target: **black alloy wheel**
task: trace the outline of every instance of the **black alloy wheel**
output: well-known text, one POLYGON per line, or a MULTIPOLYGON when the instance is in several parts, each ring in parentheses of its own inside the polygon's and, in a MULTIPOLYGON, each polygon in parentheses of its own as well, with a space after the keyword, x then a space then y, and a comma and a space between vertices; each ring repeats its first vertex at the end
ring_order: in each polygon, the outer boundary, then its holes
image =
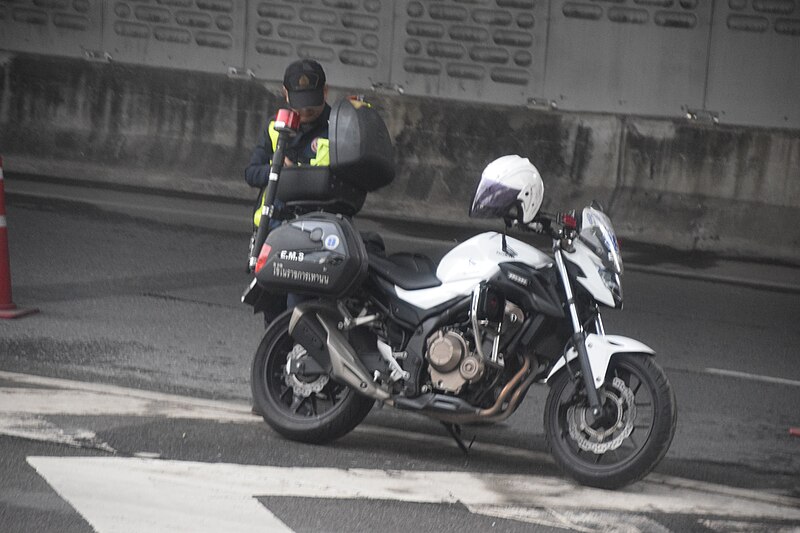
POLYGON ((267 423, 280 434, 292 440, 318 444, 332 441, 346 435, 361 422, 369 412, 374 402, 324 374, 306 375, 300 371, 290 372, 289 367, 295 368, 302 367, 303 359, 312 357, 290 335, 288 329, 292 311, 287 311, 275 319, 267 329, 254 357, 251 375, 251 386, 255 407, 267 423), (288 365, 290 358, 296 358, 298 364, 288 365))
POLYGON ((604 402, 604 412, 598 417, 592 417, 582 380, 574 377, 565 369, 553 378, 545 408, 544 423, 548 448, 562 471, 582 484, 600 488, 615 489, 637 481, 650 472, 666 453, 674 435, 677 417, 675 396, 664 372, 648 354, 620 354, 612 357, 606 376, 606 382, 599 392, 604 402))

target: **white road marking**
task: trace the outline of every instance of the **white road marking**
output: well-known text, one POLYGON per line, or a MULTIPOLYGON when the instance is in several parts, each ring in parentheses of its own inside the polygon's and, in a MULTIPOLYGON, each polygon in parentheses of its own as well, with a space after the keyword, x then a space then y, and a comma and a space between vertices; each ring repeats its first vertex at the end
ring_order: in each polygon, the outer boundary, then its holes
POLYGON ((119 533, 192 531, 196 533, 230 531, 247 533, 268 531, 283 532, 292 531, 254 498, 252 489, 255 479, 236 479, 246 468, 227 469, 228 465, 182 462, 171 462, 137 458, 104 460, 99 462, 71 461, 67 458, 49 457, 29 457, 28 461, 47 482, 85 518, 98 533, 119 533), (156 466, 169 464, 169 468, 152 468, 156 466))
POLYGON ((763 382, 767 383, 800 387, 800 381, 761 375, 745 373, 743 372, 712 368, 707 368, 703 371, 710 374, 724 376, 763 382))
POLYGON ((252 423, 262 420, 253 415, 247 405, 239 403, 208 400, 141 390, 110 385, 83 382, 0 371, 0 380, 5 380, 18 384, 49 388, 0 388, 0 413, 57 414, 90 415, 109 415, 200 419, 223 422, 252 423))
MULTIPOLYGON (((737 517, 769 516, 780 517, 786 508, 794 509, 794 515, 800 520, 800 500, 762 491, 752 491, 651 473, 645 480, 621 491, 608 492, 578 487, 562 479, 532 476, 476 475, 483 485, 520 487, 510 491, 538 495, 534 505, 519 506, 512 498, 464 500, 465 506, 475 505, 475 512, 495 516, 548 524, 562 523, 566 518, 578 530, 587 523, 579 516, 587 510, 600 511, 701 513, 737 517)), ((64 414, 161 417, 201 419, 225 422, 264 424, 261 418, 251 414, 248 405, 199 399, 107 385, 80 382, 0 371, 0 379, 23 386, 0 388, 0 433, 61 442, 64 433, 42 421, 30 421, 34 416, 64 414), (27 433, 19 430, 27 423, 27 433)), ((406 440, 436 446, 454 446, 447 437, 419 434, 391 428, 363 425, 354 432, 406 440)), ((551 461, 548 454, 489 443, 477 443, 475 452, 525 458, 538 462, 551 461)), ((464 473, 422 473, 440 479, 443 488, 475 479, 464 473)), ((415 479, 418 473, 391 473, 390 477, 415 479)), ((430 497, 418 494, 413 501, 430 501, 430 497)), ((169 465, 169 461, 158 461, 147 468, 169 465)), ((295 469, 302 472, 328 471, 324 469, 295 469)), ((386 472, 375 471, 368 476, 387 476, 386 472)), ((70 445, 80 444, 81 440, 74 435, 70 445)), ((429 480, 421 484, 428 487, 433 483, 429 480)), ((300 491, 298 495, 311 494, 300 491)))
POLYGON ((467 506, 471 512, 502 519, 511 520, 584 533, 670 533, 670 531, 656 521, 645 516, 630 514, 621 515, 617 513, 602 512, 529 508, 520 507, 490 506, 467 506))
MULTIPOLYGON (((81 416, 85 415, 132 416, 202 419, 220 422, 264 424, 263 419, 252 414, 249 405, 231 402, 213 401, 115 386, 0 371, 0 378, 17 384, 51 388, 0 388, 0 415, 23 413, 39 415, 67 414, 81 416)), ((453 446, 453 440, 448 437, 417 433, 390 428, 362 425, 354 430, 358 433, 398 438, 439 446, 453 446)), ((552 459, 549 454, 494 444, 478 442, 475 446, 476 451, 552 463, 552 459)), ((0 423, 0 435, 5 431, 0 423)))
POLYGON ((74 506, 98 532, 171 531, 175 528, 197 532, 228 530, 244 531, 287 530, 286 526, 254 499, 265 496, 381 500, 436 504, 460 502, 473 512, 504 518, 541 523, 542 510, 554 510, 546 517, 555 524, 554 516, 572 512, 678 513, 720 517, 800 520, 800 505, 784 506, 744 497, 710 493, 691 489, 676 490, 672 486, 643 482, 616 492, 580 487, 563 480, 540 476, 456 472, 284 467, 201 463, 132 458, 76 457, 29 457, 28 461, 59 494, 74 506))
POLYGON ((701 519, 697 522, 708 529, 722 533, 796 533, 800 532, 800 526, 788 526, 782 527, 771 524, 760 525, 749 522, 701 519))
POLYGON ((0 413, 15 412, 35 413, 40 415, 67 414, 94 416, 108 415, 123 416, 200 419, 230 422, 252 422, 256 420, 249 410, 240 407, 238 412, 219 406, 208 405, 204 400, 199 404, 191 401, 162 398, 142 397, 137 394, 129 396, 106 392, 32 388, 0 388, 0 413))
POLYGON ((0 413, 0 434, 21 438, 65 445, 73 447, 97 449, 111 453, 116 453, 116 450, 106 443, 98 439, 95 433, 84 429, 73 429, 65 430, 41 418, 24 414, 18 415, 6 413, 0 413))
POLYGON ((34 387, 0 387, 0 435, 78 447, 96 449, 116 454, 115 449, 95 436, 93 432, 83 429, 62 429, 40 417, 48 415, 106 416, 127 416, 199 419, 233 423, 259 423, 260 418, 253 416, 247 406, 240 404, 199 399, 120 387, 0 371, 0 379, 20 385, 29 385, 34 387))

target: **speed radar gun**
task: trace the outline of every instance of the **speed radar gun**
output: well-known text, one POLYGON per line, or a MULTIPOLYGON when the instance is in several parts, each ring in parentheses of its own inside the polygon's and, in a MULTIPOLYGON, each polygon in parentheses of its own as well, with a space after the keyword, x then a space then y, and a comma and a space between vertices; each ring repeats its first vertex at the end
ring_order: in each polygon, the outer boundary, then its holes
POLYGON ((270 222, 274 214, 274 207, 279 177, 284 165, 284 158, 285 148, 289 138, 296 134, 300 123, 299 114, 289 109, 280 109, 277 114, 273 128, 278 132, 278 137, 270 168, 269 180, 265 192, 265 198, 261 216, 262 223, 260 223, 250 250, 248 265, 251 272, 256 268, 258 252, 264 244, 269 228, 270 222))
POLYGON ((645 477, 666 454, 674 434, 677 415, 675 397, 666 375, 656 362, 654 350, 636 339, 606 333, 601 314, 604 308, 621 309, 623 264, 613 225, 600 203, 551 213, 542 210, 545 188, 540 172, 526 156, 504 155, 489 164, 478 178, 468 216, 496 220, 501 230, 481 233, 453 247, 438 264, 414 250, 387 250, 374 235, 367 239, 356 231, 349 219, 360 210, 367 194, 389 184, 394 178, 394 158, 389 134, 377 108, 345 98, 332 106, 329 125, 331 167, 280 167, 282 157, 275 156, 266 204, 280 199, 285 220, 264 238, 259 233, 253 253, 254 277, 242 299, 257 311, 271 298, 285 298, 287 293, 303 294, 306 299, 271 321, 253 357, 251 381, 254 406, 270 426, 288 439, 313 443, 328 443, 352 431, 376 403, 438 419, 466 454, 461 428, 463 424, 500 422, 514 414, 533 385, 550 388, 543 408, 546 443, 559 468, 582 484, 613 490, 645 477), (545 252, 518 237, 529 232, 547 237, 551 245, 545 252))

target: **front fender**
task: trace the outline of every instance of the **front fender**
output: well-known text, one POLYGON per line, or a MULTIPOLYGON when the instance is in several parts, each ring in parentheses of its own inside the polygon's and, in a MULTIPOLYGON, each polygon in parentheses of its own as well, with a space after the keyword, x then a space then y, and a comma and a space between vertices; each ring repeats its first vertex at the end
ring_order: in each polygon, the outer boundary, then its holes
MULTIPOLYGON (((599 388, 604 382, 609 362, 614 355, 620 353, 638 353, 650 355, 655 355, 655 351, 639 341, 624 336, 588 334, 586 338, 586 345, 595 385, 599 388)), ((577 352, 574 347, 568 350, 565 357, 561 357, 550 371, 545 382, 549 381, 567 362, 577 358, 577 352)))

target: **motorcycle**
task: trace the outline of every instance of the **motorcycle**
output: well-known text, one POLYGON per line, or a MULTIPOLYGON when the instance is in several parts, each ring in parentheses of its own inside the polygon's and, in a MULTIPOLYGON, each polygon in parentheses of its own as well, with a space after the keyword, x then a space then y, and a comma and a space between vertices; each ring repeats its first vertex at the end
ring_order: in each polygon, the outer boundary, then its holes
MULTIPOLYGON (((277 187, 284 172, 277 156, 262 216, 273 217, 276 194, 301 212, 267 233, 264 222, 254 241, 250 263, 256 275, 242 299, 258 309, 261 301, 294 293, 309 298, 276 317, 267 328, 253 359, 251 381, 254 405, 273 429, 288 439, 310 443, 327 443, 349 433, 366 417, 375 402, 424 415, 442 422, 462 449, 467 450, 459 435, 462 424, 502 422, 515 412, 533 383, 550 386, 543 413, 547 448, 562 471, 584 485, 609 489, 622 487, 646 476, 666 454, 675 432, 677 412, 675 397, 665 372, 654 361, 655 350, 634 339, 605 333, 600 307, 621 308, 623 264, 612 223, 597 202, 578 211, 549 214, 540 210, 544 191, 539 171, 526 159, 513 155, 499 158, 485 168, 473 199, 470 216, 503 218, 507 230, 479 234, 452 248, 437 265, 420 254, 386 254, 382 247, 365 241, 342 211, 357 211, 365 193, 329 195, 338 186, 326 185, 325 207, 317 211, 320 199, 307 200, 277 187), (550 236, 552 256, 508 234, 509 227, 550 236)), ((325 181, 358 174, 362 188, 365 176, 383 174, 369 187, 380 188, 393 178, 388 132, 375 111, 343 100, 331 112, 331 167, 325 181)), ((281 134, 292 135, 291 111, 281 134)), ((300 196, 307 197, 312 187, 305 185, 300 196)))

